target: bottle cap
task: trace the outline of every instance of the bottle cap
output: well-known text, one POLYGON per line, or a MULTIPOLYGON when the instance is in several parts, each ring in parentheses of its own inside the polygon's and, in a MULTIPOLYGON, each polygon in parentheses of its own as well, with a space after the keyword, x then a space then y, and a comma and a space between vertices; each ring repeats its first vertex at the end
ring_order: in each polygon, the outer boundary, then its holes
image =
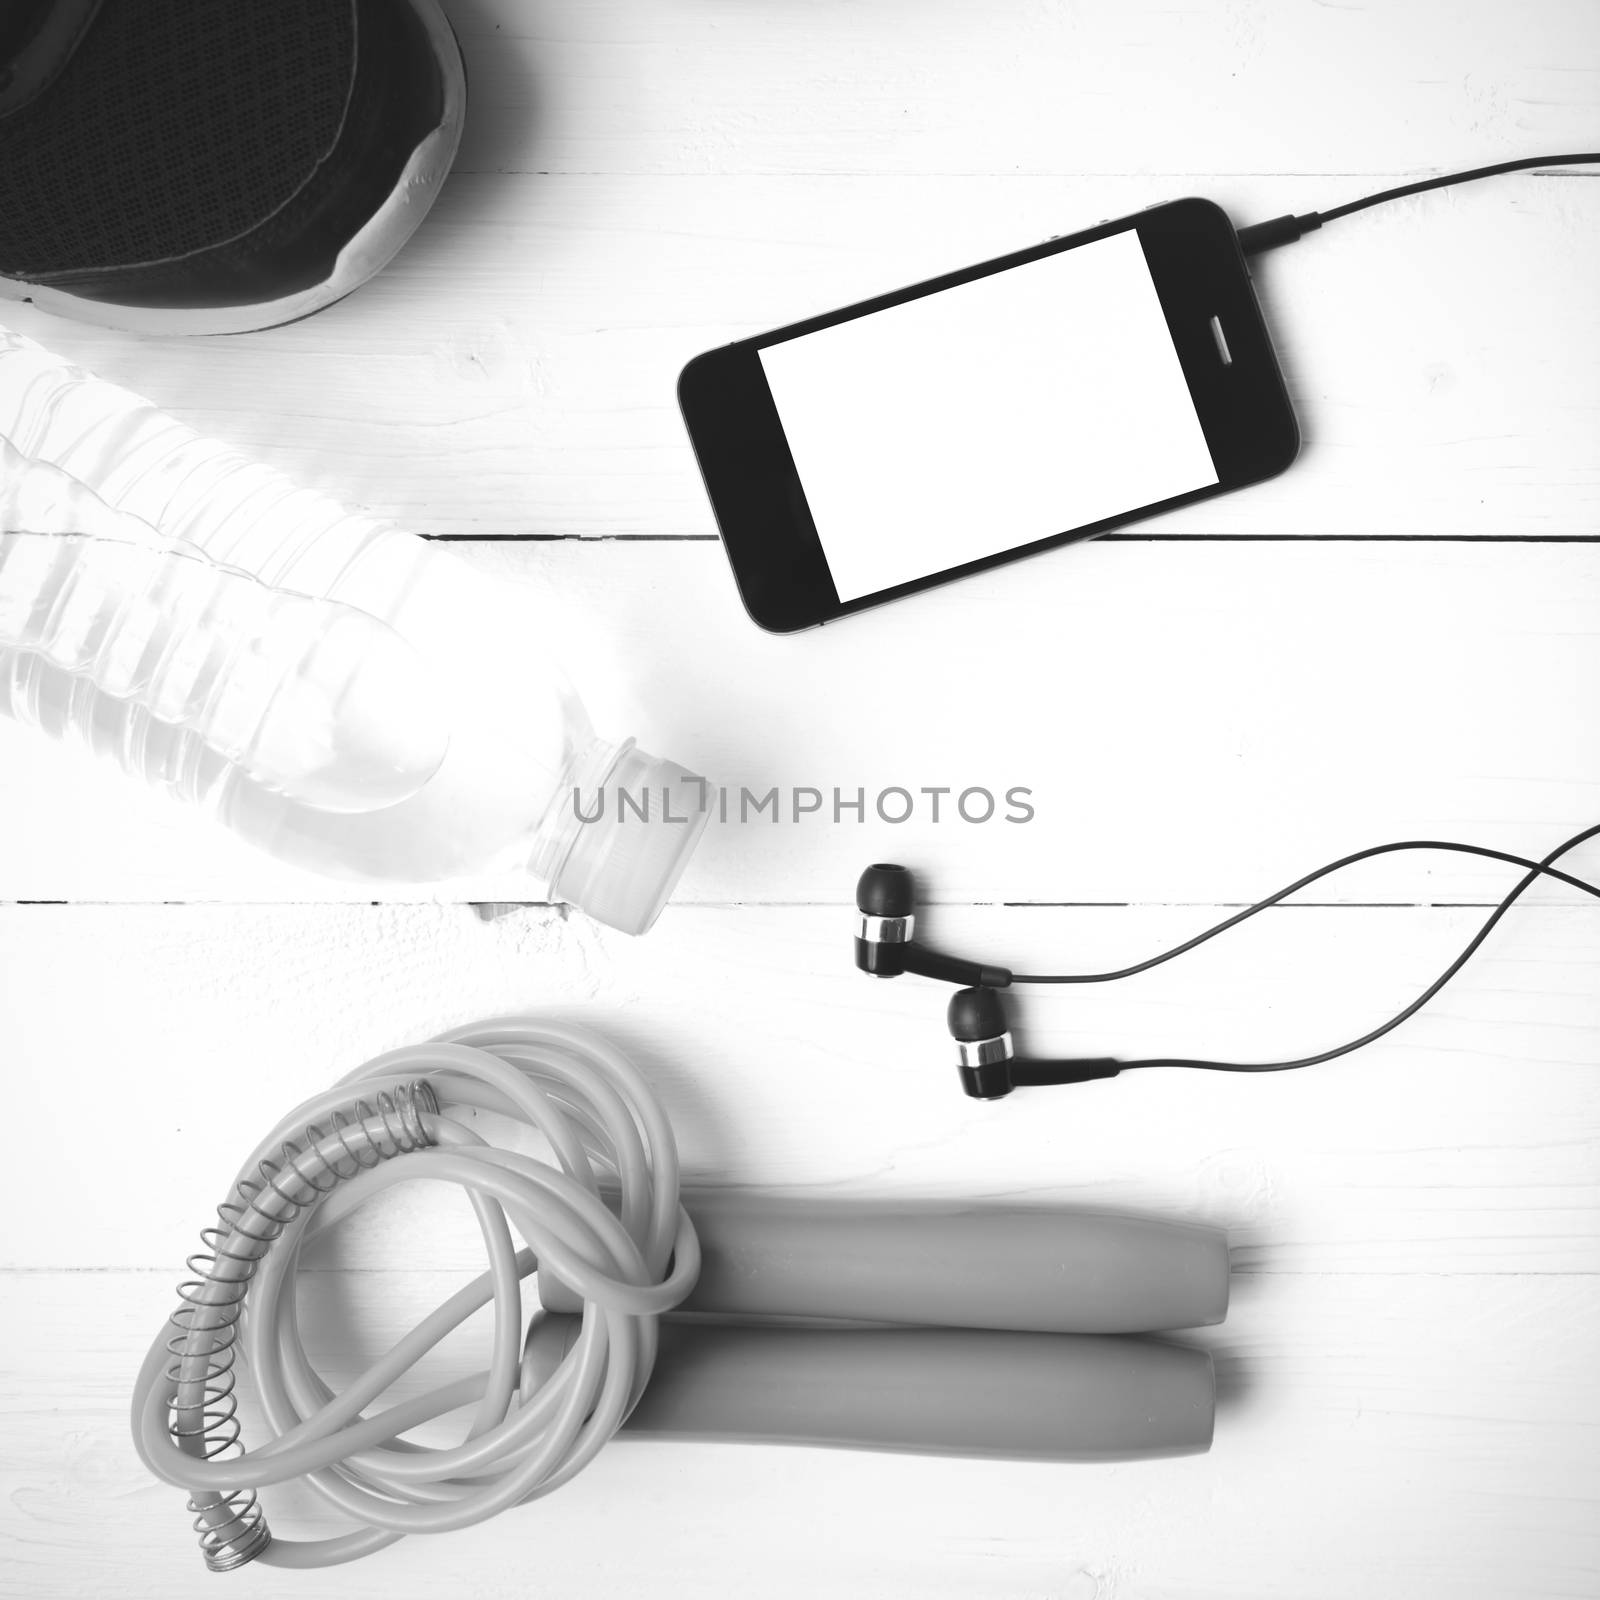
POLYGON ((650 755, 629 742, 597 789, 575 796, 579 823, 574 841, 551 886, 552 897, 569 902, 601 923, 629 934, 642 934, 653 924, 687 864, 710 816, 708 783, 675 762, 650 755))

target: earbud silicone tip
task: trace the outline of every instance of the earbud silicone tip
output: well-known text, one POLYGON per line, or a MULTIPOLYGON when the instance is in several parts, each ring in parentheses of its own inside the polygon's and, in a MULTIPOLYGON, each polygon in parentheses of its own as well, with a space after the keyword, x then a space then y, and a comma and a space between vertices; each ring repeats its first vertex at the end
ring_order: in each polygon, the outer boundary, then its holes
POLYGON ((911 916, 914 906, 914 890, 912 876, 908 869, 897 864, 875 863, 864 871, 857 885, 857 908, 863 915, 889 918, 911 916))
POLYGON ((997 1038, 1008 1032, 1003 1004, 996 990, 983 987, 973 987, 957 991, 951 998, 947 1010, 947 1020, 951 1035, 957 1042, 968 1043, 997 1038))

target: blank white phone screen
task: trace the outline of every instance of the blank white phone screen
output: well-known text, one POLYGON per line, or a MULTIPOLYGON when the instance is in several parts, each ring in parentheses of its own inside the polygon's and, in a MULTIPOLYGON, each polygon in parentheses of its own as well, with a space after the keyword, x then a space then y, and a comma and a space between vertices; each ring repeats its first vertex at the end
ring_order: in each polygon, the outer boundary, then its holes
POLYGON ((1166 323, 1138 234, 1132 229, 759 350, 760 358, 840 600, 845 602, 1219 482, 1218 476, 1166 323))

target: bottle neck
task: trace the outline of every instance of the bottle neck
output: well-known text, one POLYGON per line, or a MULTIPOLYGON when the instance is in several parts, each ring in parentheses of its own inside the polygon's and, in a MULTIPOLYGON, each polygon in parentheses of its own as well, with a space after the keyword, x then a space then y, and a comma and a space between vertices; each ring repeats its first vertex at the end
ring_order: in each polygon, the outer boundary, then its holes
POLYGON ((676 763, 647 753, 629 739, 617 745, 592 740, 570 764, 530 852, 530 865, 546 880, 551 898, 572 904, 606 926, 634 935, 651 927, 685 867, 710 817, 707 781, 676 763))
POLYGON ((587 744, 576 749, 557 786, 554 799, 533 836, 527 859, 527 870, 554 894, 584 828, 598 820, 597 811, 604 806, 606 787, 626 754, 636 743, 631 737, 617 743, 591 736, 587 744))

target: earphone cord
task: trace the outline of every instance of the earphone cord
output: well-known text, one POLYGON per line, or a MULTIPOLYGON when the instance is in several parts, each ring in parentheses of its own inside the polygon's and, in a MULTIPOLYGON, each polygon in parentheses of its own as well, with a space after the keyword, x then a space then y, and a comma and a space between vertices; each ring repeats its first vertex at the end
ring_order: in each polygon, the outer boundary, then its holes
POLYGON ((1296 240, 1326 223, 1373 206, 1427 191, 1488 177, 1541 167, 1600 164, 1600 153, 1573 153, 1521 158, 1455 173, 1440 175, 1372 194, 1321 213, 1310 213, 1299 216, 1287 215, 1238 230, 1238 240, 1244 255, 1255 254, 1296 240))
POLYGON ((1546 876, 1600 899, 1600 886, 1555 868, 1553 863, 1600 833, 1598 823, 1570 837, 1539 861, 1484 847, 1449 841, 1403 841, 1369 847, 1328 864, 1175 947, 1129 967, 1103 973, 1048 975, 1013 975, 1012 983, 1092 983, 1113 981, 1146 971, 1193 949, 1276 904, 1318 880, 1355 863, 1390 853, 1413 850, 1436 850, 1477 856, 1525 867, 1525 875, 1496 906, 1468 944, 1433 983, 1399 1013, 1357 1039, 1315 1055, 1275 1062, 1239 1063, 1180 1058, 1158 1058, 1121 1062, 1121 1070, 1143 1067, 1173 1067, 1240 1072, 1286 1071, 1323 1063, 1359 1049, 1389 1033, 1431 1001, 1475 953, 1510 908, 1535 881, 1546 876))

